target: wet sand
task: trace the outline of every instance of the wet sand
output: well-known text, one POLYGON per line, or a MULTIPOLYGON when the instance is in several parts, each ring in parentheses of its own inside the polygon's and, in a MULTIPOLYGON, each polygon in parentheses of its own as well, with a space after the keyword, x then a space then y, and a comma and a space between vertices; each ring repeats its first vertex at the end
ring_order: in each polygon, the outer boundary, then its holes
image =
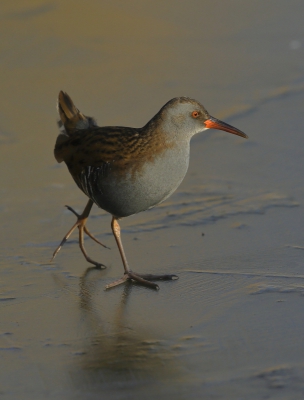
POLYGON ((37 1, 2 2, 1 15, 0 70, 1 74, 0 174, 1 251, 0 310, 0 399, 7 399, 256 399, 302 399, 304 394, 303 310, 304 306, 303 158, 304 146, 304 27, 302 21, 304 5, 301 1, 243 2, 239 0, 218 3, 211 1, 166 2, 136 1, 43 2, 37 1), (110 228, 110 216, 94 206, 88 225, 90 230, 112 250, 106 250, 87 239, 85 244, 89 254, 107 266, 106 271, 90 268, 80 253, 75 233, 51 264, 51 255, 64 234, 74 222, 74 216, 63 208, 67 203, 81 212, 87 200, 73 182, 65 166, 57 164, 52 154, 57 132, 56 97, 61 89, 69 93, 81 111, 96 118, 100 125, 142 126, 172 97, 184 95, 201 101, 211 113, 249 134, 247 141, 224 132, 210 131, 193 138, 189 171, 178 191, 156 209, 122 220, 123 240, 130 264, 135 271, 179 274, 179 281, 161 283, 159 292, 129 284, 105 292, 104 285, 121 276, 123 270, 110 228))

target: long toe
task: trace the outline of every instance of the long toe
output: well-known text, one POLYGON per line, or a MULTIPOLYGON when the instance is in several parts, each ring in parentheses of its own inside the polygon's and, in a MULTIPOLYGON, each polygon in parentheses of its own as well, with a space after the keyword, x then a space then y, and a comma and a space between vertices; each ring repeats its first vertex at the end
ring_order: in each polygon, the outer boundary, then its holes
POLYGON ((123 277, 105 286, 107 287, 104 288, 109 289, 115 287, 122 284, 127 281, 132 281, 138 284, 157 290, 160 289, 158 285, 152 282, 152 281, 157 280, 177 280, 179 276, 175 275, 167 274, 162 275, 146 274, 140 274, 130 271, 127 273, 125 273, 123 277))
POLYGON ((141 285, 154 289, 158 290, 159 288, 160 287, 156 284, 147 280, 146 280, 139 276, 131 272, 127 272, 129 273, 125 273, 123 277, 107 285, 106 285, 105 289, 110 289, 122 284, 126 282, 126 281, 130 281, 135 282, 141 285))
POLYGON ((129 280, 130 279, 144 286, 145 286, 158 290, 159 288, 159 286, 158 285, 154 283, 149 280, 145 279, 141 276, 130 271, 127 275, 129 276, 129 280))
POLYGON ((79 246, 84 256, 87 261, 88 262, 94 265, 99 268, 107 268, 103 264, 95 261, 90 257, 88 255, 85 249, 84 244, 84 225, 80 225, 79 227, 78 225, 79 233, 79 246))
POLYGON ((105 289, 109 289, 117 286, 122 284, 128 280, 129 278, 127 274, 126 273, 123 277, 105 286, 105 289))
POLYGON ((133 273, 136 275, 144 279, 149 281, 160 280, 176 280, 180 278, 176 275, 172 274, 154 275, 155 274, 143 274, 133 273))

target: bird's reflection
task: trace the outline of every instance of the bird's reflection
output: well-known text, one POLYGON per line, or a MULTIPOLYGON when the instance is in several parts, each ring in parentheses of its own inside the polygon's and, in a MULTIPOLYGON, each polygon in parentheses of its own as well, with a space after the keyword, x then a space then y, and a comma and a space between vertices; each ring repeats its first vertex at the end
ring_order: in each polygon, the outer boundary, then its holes
MULTIPOLYGON (((176 355, 169 344, 164 339, 156 340, 152 331, 147 332, 145 326, 138 328, 141 324, 136 324, 136 329, 132 328, 128 316, 131 311, 128 305, 132 291, 136 291, 136 285, 126 282, 121 295, 119 303, 114 305, 113 312, 109 311, 109 302, 101 308, 99 303, 94 307, 94 293, 99 289, 98 280, 90 279, 90 275, 96 276, 96 267, 89 267, 80 279, 80 308, 82 312, 89 338, 82 355, 79 359, 82 372, 86 371, 86 382, 91 379, 106 382, 124 381, 148 379, 156 380, 177 377, 180 373, 176 355)), ((81 381, 81 377, 77 378, 78 385, 81 381)), ((112 291, 117 293, 118 288, 112 291)), ((111 294, 107 290, 106 295, 111 294)))

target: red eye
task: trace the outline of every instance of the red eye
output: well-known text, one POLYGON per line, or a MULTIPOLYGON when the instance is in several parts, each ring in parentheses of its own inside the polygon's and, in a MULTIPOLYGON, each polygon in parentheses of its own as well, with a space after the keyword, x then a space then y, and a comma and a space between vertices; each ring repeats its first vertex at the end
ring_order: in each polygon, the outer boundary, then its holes
POLYGON ((199 112, 197 111, 193 111, 192 113, 192 117, 195 118, 197 118, 199 116, 199 112))

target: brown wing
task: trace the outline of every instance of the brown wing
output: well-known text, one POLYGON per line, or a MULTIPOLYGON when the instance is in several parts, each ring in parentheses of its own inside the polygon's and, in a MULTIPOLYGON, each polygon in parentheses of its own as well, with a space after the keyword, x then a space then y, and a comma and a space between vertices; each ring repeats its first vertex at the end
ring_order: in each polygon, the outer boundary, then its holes
POLYGON ((74 131, 71 136, 66 136, 62 139, 62 133, 58 136, 54 150, 55 158, 60 162, 65 161, 72 175, 78 175, 84 168, 89 166, 94 167, 101 167, 105 164, 114 163, 117 168, 124 168, 126 164, 141 157, 143 151, 145 139, 140 133, 140 129, 121 127, 93 127, 88 130, 84 130, 74 131))
POLYGON ((65 161, 71 174, 79 188, 90 198, 95 202, 95 195, 102 192, 101 185, 102 181, 112 170, 117 174, 123 174, 127 172, 133 173, 133 169, 140 165, 140 161, 137 162, 142 146, 139 145, 140 139, 140 134, 136 129, 121 127, 98 127, 87 130, 74 131, 71 136, 61 139, 62 133, 58 136, 54 151, 56 159, 60 162, 65 161))

